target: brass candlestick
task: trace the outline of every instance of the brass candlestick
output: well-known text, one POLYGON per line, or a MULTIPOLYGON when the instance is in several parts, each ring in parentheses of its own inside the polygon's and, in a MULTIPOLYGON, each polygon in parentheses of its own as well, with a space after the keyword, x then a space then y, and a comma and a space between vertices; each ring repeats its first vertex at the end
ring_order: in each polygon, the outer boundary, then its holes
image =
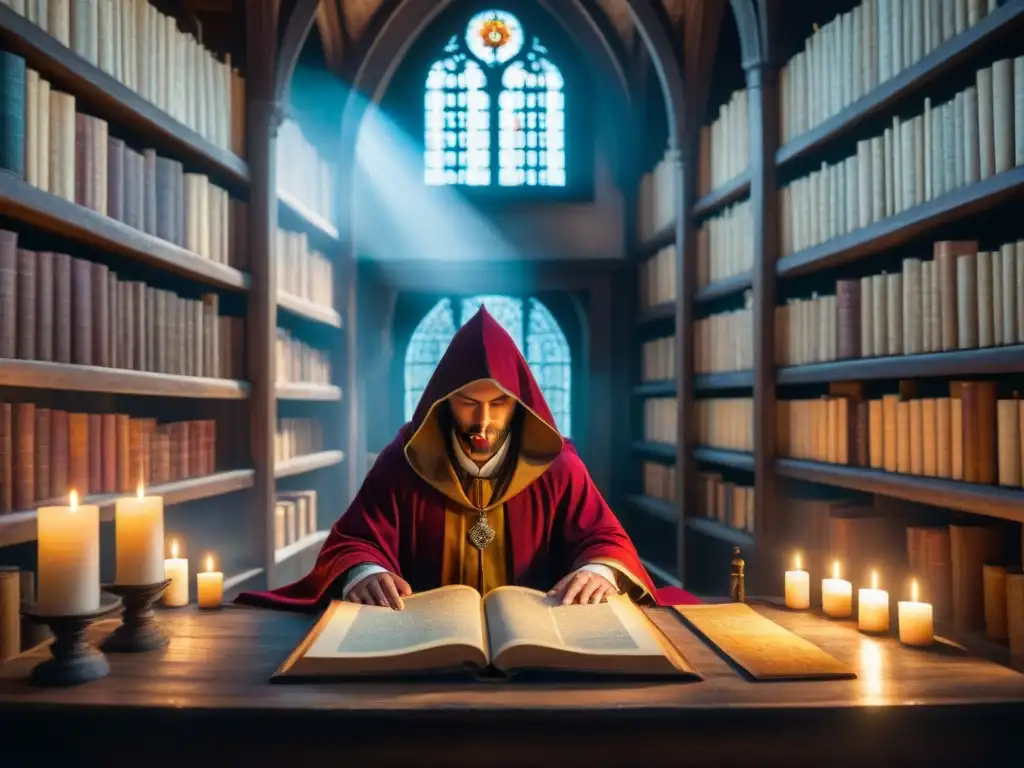
POLYGON ((734 602, 745 603, 745 562, 741 555, 740 547, 734 547, 733 556, 731 563, 730 586, 730 599, 734 602))
POLYGON ((155 650, 168 645, 169 639, 157 624, 153 604, 159 599, 170 583, 170 578, 158 583, 146 585, 104 585, 103 590, 120 597, 124 604, 122 623, 102 644, 102 649, 109 653, 137 653, 155 650))
POLYGON ((104 678, 109 672, 109 665, 105 656, 86 641, 86 632, 91 624, 119 610, 122 605, 121 599, 112 595, 101 595, 101 603, 98 609, 78 614, 57 616, 39 614, 35 606, 26 606, 23 610, 24 615, 35 622, 49 627, 55 638, 50 647, 52 658, 41 662, 32 671, 28 682, 34 685, 52 687, 77 685, 104 678))

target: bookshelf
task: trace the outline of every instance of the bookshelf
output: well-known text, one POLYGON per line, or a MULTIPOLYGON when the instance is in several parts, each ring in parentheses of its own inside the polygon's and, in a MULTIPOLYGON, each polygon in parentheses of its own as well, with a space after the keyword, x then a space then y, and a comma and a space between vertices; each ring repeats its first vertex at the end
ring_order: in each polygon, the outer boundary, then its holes
POLYGON ((181 537, 185 556, 195 560, 212 551, 225 575, 226 596, 277 583, 318 547, 339 509, 326 502, 308 504, 310 489, 326 500, 344 500, 349 491, 337 466, 346 460, 347 399, 339 383, 352 376, 343 334, 353 309, 344 243, 332 222, 337 205, 336 174, 320 168, 314 197, 276 170, 278 153, 308 157, 312 148, 296 143, 302 127, 279 128, 282 58, 296 57, 298 50, 278 50, 278 28, 290 25, 307 29, 308 2, 280 17, 273 3, 236 6, 231 19, 249 54, 232 64, 230 51, 204 49, 193 14, 172 20, 154 7, 114 0, 107 27, 76 31, 70 19, 31 20, 0 2, 0 48, 6 79, 5 120, 17 119, 24 136, 0 147, 3 266, 15 270, 0 280, 5 305, 0 311, 0 471, 0 562, 34 570, 37 507, 76 484, 88 503, 101 506, 103 578, 113 577, 113 501, 135 489, 137 475, 147 475, 146 492, 164 497, 167 535, 181 537), (179 84, 144 57, 153 40, 129 38, 129 14, 142 14, 174 44, 179 84), (318 444, 295 440, 286 459, 274 461, 278 418, 328 423, 318 444), (280 547, 274 539, 279 491, 303 510, 302 534, 280 547), (12 488, 31 441, 34 486, 12 488), (53 125, 65 114, 39 108, 43 102, 69 109, 69 129, 53 125), (302 345, 282 353, 279 326, 302 345), (48 163, 39 159, 44 134, 66 145, 49 144, 48 163), (282 246, 277 228, 294 236, 282 246), (43 430, 25 438, 29 422, 43 430), (92 279, 75 284, 76 269, 92 279))
MULTIPOLYGON (((675 575, 690 590, 724 585, 731 546, 742 546, 748 561, 748 589, 780 594, 782 573, 794 548, 803 548, 814 563, 843 536, 856 579, 866 562, 849 548, 871 549, 888 570, 893 590, 912 572, 933 586, 945 579, 934 568, 956 569, 975 603, 981 603, 982 564, 1003 563, 1007 580, 1020 565, 1024 498, 1024 465, 1018 467, 1022 426, 1012 420, 1024 382, 1024 336, 1012 309, 1024 299, 1017 276, 1024 234, 1017 214, 1024 186, 1024 1, 911 3, 835 0, 794 11, 776 0, 759 4, 760 27, 738 35, 730 8, 725 11, 711 68, 686 82, 688 104, 710 124, 738 87, 745 87, 749 167, 731 180, 710 172, 701 148, 722 129, 691 130, 685 137, 683 183, 698 193, 683 222, 681 264, 698 272, 690 315, 676 296, 677 332, 691 342, 680 356, 678 391, 700 399, 751 398, 750 451, 684 441, 658 448, 664 461, 676 446, 680 471, 675 489, 687 539, 675 575), (686 356, 710 345, 700 334, 700 320, 734 310, 748 289, 753 363, 750 371, 702 369, 686 356), (707 515, 710 471, 726 480, 753 476, 753 527, 730 520, 736 501, 723 516, 707 515), (706 222, 748 200, 750 251, 738 260, 734 243, 719 251, 710 243, 712 279, 707 278, 706 222), (695 540, 708 549, 721 542, 716 558, 701 561, 690 544, 695 540), (888 421, 877 415, 885 398, 897 415, 888 421), (924 538, 943 554, 923 555, 924 538), (945 125, 959 125, 952 146, 945 125), (877 8, 891 14, 880 28, 877 8)), ((958 636, 985 637, 978 615, 940 596, 936 601, 939 626, 958 636)), ((661 396, 671 390, 666 382, 640 382, 633 384, 633 399, 661 396)), ((668 513, 632 491, 627 506, 666 520, 668 513)), ((631 436, 636 453, 652 453, 638 428, 631 436)), ((704 420, 680 397, 680 419, 704 420)), ((644 342, 635 326, 636 349, 644 342)))

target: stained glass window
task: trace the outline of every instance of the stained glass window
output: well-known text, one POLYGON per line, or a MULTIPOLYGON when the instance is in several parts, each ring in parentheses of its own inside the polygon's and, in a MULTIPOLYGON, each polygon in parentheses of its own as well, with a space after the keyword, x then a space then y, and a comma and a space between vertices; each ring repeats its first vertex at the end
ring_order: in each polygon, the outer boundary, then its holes
POLYGON ((516 16, 501 10, 486 10, 472 16, 462 36, 452 35, 444 50, 445 56, 430 67, 425 87, 424 180, 429 185, 489 186, 493 181, 492 168, 496 167, 499 186, 562 187, 566 185, 565 97, 563 77, 536 36, 527 46, 524 29, 516 16))
MULTIPOLYGON (((560 432, 567 437, 571 435, 571 353, 566 337, 556 320, 544 304, 533 297, 525 302, 521 298, 501 295, 479 295, 460 300, 459 328, 474 315, 481 305, 505 328, 518 346, 524 355, 550 408, 560 432)), ((429 379, 456 332, 456 318, 452 300, 444 297, 422 319, 411 336, 405 357, 405 420, 411 419, 429 379)))

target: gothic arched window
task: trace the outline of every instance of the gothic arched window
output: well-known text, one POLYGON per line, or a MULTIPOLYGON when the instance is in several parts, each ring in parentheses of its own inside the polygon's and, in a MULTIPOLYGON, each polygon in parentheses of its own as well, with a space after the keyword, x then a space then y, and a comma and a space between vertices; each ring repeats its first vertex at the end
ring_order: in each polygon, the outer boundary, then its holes
POLYGON ((474 315, 481 305, 504 327, 524 355, 547 402, 561 434, 568 437, 571 429, 571 355, 569 345, 563 331, 547 307, 536 298, 525 299, 499 295, 477 295, 457 302, 449 297, 439 300, 417 325, 410 339, 405 358, 405 420, 410 420, 431 376, 457 329, 474 315))
POLYGON ((523 27, 515 16, 505 11, 489 10, 472 15, 462 35, 452 35, 444 49, 445 56, 431 65, 425 84, 424 179, 428 185, 490 186, 495 180, 502 187, 566 187, 566 163, 564 78, 557 66, 551 61, 547 50, 535 36, 528 45, 523 27))

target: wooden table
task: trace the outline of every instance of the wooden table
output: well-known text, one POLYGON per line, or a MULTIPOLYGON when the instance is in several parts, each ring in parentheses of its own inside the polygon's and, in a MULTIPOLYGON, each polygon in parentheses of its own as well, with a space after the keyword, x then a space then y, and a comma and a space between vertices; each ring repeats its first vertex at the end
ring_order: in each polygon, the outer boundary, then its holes
MULTIPOLYGON (((699 683, 606 683, 547 684, 467 682, 268 684, 270 675, 310 628, 313 617, 236 607, 205 613, 192 608, 161 612, 161 621, 172 637, 168 648, 148 655, 111 656, 111 677, 76 689, 42 690, 27 686, 28 671, 49 651, 38 647, 0 669, 0 766, 42 765, 41 755, 76 749, 71 765, 99 764, 189 767, 211 763, 226 768, 258 766, 342 765, 353 768, 387 765, 493 766, 498 765, 777 765, 954 765, 1024 765, 1024 674, 952 649, 925 651, 904 648, 893 638, 869 638, 858 633, 852 624, 760 605, 758 610, 854 666, 859 679, 827 682, 756 683, 748 681, 687 629, 671 609, 650 609, 652 618, 706 677, 699 683)), ((98 638, 111 630, 109 622, 94 628, 98 638)))

